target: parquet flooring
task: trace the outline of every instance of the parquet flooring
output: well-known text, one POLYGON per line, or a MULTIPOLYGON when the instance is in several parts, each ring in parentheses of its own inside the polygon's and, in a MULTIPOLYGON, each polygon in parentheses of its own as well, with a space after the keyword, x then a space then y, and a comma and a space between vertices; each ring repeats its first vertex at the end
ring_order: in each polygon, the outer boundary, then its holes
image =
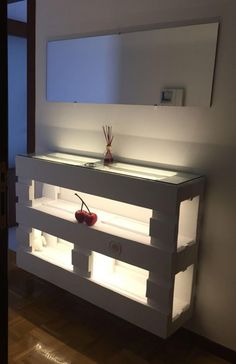
POLYGON ((16 267, 14 254, 9 254, 9 364, 170 364, 174 363, 181 364, 225 364, 230 363, 208 352, 191 338, 186 332, 180 331, 167 340, 163 340, 116 317, 62 290, 31 275, 16 267))

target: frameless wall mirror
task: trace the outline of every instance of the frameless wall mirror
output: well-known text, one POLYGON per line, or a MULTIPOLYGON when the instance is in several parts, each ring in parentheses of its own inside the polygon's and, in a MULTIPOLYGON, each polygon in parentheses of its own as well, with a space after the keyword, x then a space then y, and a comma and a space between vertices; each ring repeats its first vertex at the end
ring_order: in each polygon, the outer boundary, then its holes
POLYGON ((158 105, 173 106, 210 106, 211 101, 218 30, 218 23, 196 25, 138 31, 118 34, 94 36, 72 39, 49 41, 47 47, 47 100, 53 102, 105 103, 118 104, 158 105))

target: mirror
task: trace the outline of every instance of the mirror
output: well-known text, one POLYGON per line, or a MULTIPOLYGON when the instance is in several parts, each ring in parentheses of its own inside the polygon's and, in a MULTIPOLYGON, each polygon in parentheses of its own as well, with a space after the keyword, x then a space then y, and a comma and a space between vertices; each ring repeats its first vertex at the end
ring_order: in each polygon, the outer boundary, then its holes
POLYGON ((211 102, 218 30, 218 23, 211 23, 162 29, 154 29, 118 34, 95 36, 73 39, 49 41, 47 47, 47 100, 51 102, 68 102, 118 104, 156 105, 173 106, 210 106, 211 102))

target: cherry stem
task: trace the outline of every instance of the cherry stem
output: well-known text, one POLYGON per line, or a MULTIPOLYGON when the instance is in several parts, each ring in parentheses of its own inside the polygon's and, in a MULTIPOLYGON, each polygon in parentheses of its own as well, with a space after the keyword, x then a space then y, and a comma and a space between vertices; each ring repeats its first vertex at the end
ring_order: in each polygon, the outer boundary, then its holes
POLYGON ((90 215, 91 215, 91 213, 87 205, 81 197, 76 193, 74 194, 80 199, 82 203, 81 210, 82 210, 83 205, 85 205, 90 215))
POLYGON ((83 210, 84 202, 82 202, 81 206, 81 210, 80 208, 81 212, 83 210))

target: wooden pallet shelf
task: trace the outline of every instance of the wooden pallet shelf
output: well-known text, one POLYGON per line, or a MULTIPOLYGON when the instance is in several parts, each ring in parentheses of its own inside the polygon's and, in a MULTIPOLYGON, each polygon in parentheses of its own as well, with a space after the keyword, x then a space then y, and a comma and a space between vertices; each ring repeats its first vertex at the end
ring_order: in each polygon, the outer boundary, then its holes
POLYGON ((16 164, 18 202, 16 207, 18 227, 17 238, 19 245, 17 253, 17 262, 20 267, 49 281, 161 337, 167 337, 179 327, 191 316, 194 296, 199 234, 199 218, 202 207, 202 199, 204 183, 204 177, 169 171, 163 171, 152 168, 118 163, 106 170, 99 162, 94 168, 88 168, 85 164, 89 160, 84 157, 55 153, 41 156, 18 156, 16 164), (91 208, 98 216, 98 222, 92 227, 77 223, 74 214, 79 207, 78 201, 74 195, 75 190, 84 195, 91 208))

